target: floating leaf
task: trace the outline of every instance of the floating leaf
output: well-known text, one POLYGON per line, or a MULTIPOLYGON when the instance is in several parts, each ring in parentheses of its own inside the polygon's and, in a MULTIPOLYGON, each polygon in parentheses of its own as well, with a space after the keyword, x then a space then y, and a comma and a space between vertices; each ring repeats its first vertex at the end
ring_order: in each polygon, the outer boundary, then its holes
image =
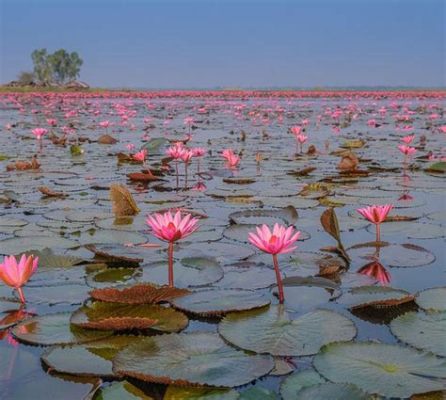
POLYGON ((39 257, 39 267, 54 268, 68 268, 79 264, 83 262, 82 259, 74 256, 60 255, 54 254, 52 250, 48 248, 45 248, 41 250, 31 250, 26 252, 27 255, 33 255, 39 257))
POLYGON ((232 223, 237 224, 257 224, 255 225, 265 224, 270 225, 276 223, 285 223, 289 225, 295 223, 298 217, 298 214, 296 210, 293 206, 289 206, 278 210, 274 209, 269 210, 261 209, 245 210, 236 212, 229 215, 229 219, 232 223))
MULTIPOLYGON (((141 262, 145 261, 141 258, 131 257, 119 254, 113 254, 108 251, 108 248, 104 249, 97 248, 95 245, 89 244, 84 246, 86 248, 95 254, 95 259, 99 260, 99 261, 107 263, 109 265, 117 265, 121 267, 138 267, 141 262)), ((115 252, 117 251, 116 246, 113 246, 115 252)))
POLYGON ((112 184, 110 187, 110 198, 113 204, 113 213, 117 216, 129 216, 138 214, 140 210, 136 204, 131 194, 125 186, 121 184, 112 184))
POLYGON ((260 353, 271 354, 277 356, 300 356, 316 354, 323 345, 334 341, 351 340, 356 334, 356 328, 351 320, 335 312, 326 310, 317 310, 303 315, 294 319, 291 318, 283 305, 271 306, 266 310, 257 310, 238 313, 230 313, 219 323, 219 333, 229 342, 240 348, 260 353))
POLYGON ((205 290, 191 293, 181 297, 173 299, 171 302, 174 307, 183 311, 202 316, 219 316, 232 311, 244 311, 266 306, 270 304, 270 300, 260 293, 252 291, 231 289, 225 290, 205 290))
POLYGON ((441 356, 446 357, 446 312, 433 313, 427 314, 423 312, 408 312, 393 320, 390 324, 390 329, 395 336, 402 341, 416 348, 428 351, 441 356))
POLYGON ((342 400, 373 400, 373 397, 355 386, 350 384, 322 383, 317 385, 311 386, 303 389, 292 399, 297 400, 310 400, 319 399, 342 400))
POLYGON ((111 288, 96 289, 90 292, 91 297, 96 300, 108 302, 131 304, 154 304, 169 301, 187 294, 190 293, 188 290, 165 286, 160 287, 148 284, 137 284, 132 286, 111 288))
POLYGON ((420 307, 428 311, 435 311, 446 312, 446 287, 439 287, 437 288, 433 288, 424 290, 416 294, 415 301, 418 305, 420 307))
POLYGON ((163 400, 239 400, 239 393, 232 389, 221 389, 205 388, 183 387, 169 385, 165 394, 163 400))
POLYGON ((298 394, 305 388, 327 382, 315 371, 312 369, 297 372, 291 375, 285 379, 282 383, 280 387, 280 393, 282 396, 283 400, 295 400, 298 394))
POLYGON ((244 352, 228 346, 218 335, 210 333, 191 333, 187 334, 176 334, 148 337, 124 349, 118 353, 113 362, 114 371, 120 375, 129 376, 151 382, 167 384, 192 385, 222 387, 233 387, 246 384, 270 372, 274 365, 272 357, 261 355, 249 355, 244 352))
MULTIPOLYGON (((435 261, 436 257, 428 250, 420 246, 412 244, 392 244, 380 243, 380 262, 384 265, 391 267, 416 267, 430 264, 435 261)), ((352 258, 357 257, 361 259, 375 259, 376 246, 376 242, 370 242, 353 246, 347 250, 352 258)))
POLYGON ((359 286, 351 289, 339 299, 337 301, 341 304, 347 305, 348 307, 353 309, 370 306, 381 307, 385 307, 396 306, 414 301, 414 297, 406 291, 383 286, 359 286))
POLYGON ((426 168, 425 167, 425 171, 430 172, 442 173, 446 173, 446 162, 442 161, 438 162, 437 162, 430 165, 426 168))
POLYGON ((446 360, 428 353, 424 353, 410 348, 393 345, 369 342, 360 343, 335 343, 325 346, 314 359, 313 363, 318 372, 334 383, 350 383, 370 393, 377 393, 386 397, 406 398, 414 394, 440 390, 444 390, 444 380, 446 376, 446 360))
POLYGON ((28 319, 16 325, 12 330, 13 335, 19 340, 23 342, 35 345, 44 345, 67 344, 84 343, 104 338, 109 336, 113 333, 109 331, 92 331, 79 328, 70 324, 71 313, 57 313, 38 316, 28 319))
POLYGON ((142 390, 138 388, 130 382, 124 380, 119 382, 117 381, 111 383, 111 385, 101 388, 93 398, 95 400, 153 400, 153 398, 145 394, 142 390))
POLYGON ((82 376, 115 377, 112 368, 112 360, 118 351, 140 339, 138 336, 115 336, 104 339, 83 345, 76 345, 60 347, 58 346, 50 348, 41 356, 42 361, 53 371, 61 373, 82 376))
POLYGON ((272 391, 265 388, 254 386, 240 393, 240 395, 239 399, 242 400, 279 400, 279 396, 275 393, 272 391))
POLYGON ((110 329, 117 330, 140 329, 149 329, 162 332, 177 332, 183 329, 188 325, 188 318, 183 314, 170 308, 164 307, 157 305, 150 305, 142 304, 138 305, 132 304, 124 304, 100 302, 95 302, 89 306, 84 306, 74 312, 71 319, 71 323, 77 326, 85 328, 104 330, 110 329))
MULTIPOLYGON (((219 263, 214 258, 206 257, 190 257, 182 259, 174 265, 175 279, 175 286, 181 288, 207 285, 220 280, 223 276, 223 271, 219 263)), ((143 271, 143 280, 151 282, 158 285, 164 285, 167 281, 168 270, 166 260, 148 265, 143 271)))

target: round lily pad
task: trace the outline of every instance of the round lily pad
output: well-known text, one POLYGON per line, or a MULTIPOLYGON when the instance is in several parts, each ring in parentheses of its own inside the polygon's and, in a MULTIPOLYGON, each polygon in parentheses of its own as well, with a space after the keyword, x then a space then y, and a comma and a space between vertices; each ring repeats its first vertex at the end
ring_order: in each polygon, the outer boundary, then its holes
POLYGON ((323 345, 334 341, 351 340, 356 334, 356 328, 351 320, 335 312, 327 310, 316 310, 292 319, 286 310, 284 305, 272 305, 266 310, 262 309, 237 313, 229 313, 220 323, 218 329, 220 334, 229 342, 238 347, 258 353, 279 356, 300 356, 316 354, 323 345))
POLYGON ((51 369, 60 373, 84 376, 113 377, 112 366, 112 360, 118 351, 140 339, 136 336, 114 336, 105 339, 82 345, 63 346, 65 347, 56 346, 49 348, 41 357, 42 361, 51 369))
POLYGON ((92 331, 79 328, 70 324, 71 313, 58 313, 32 317, 16 325, 12 330, 14 337, 23 342, 35 345, 42 345, 69 344, 84 343, 104 338, 109 336, 113 333, 110 331, 92 331))
MULTIPOLYGON (((391 222, 383 224, 382 230, 384 237, 387 235, 397 235, 400 237, 414 239, 432 239, 444 237, 445 233, 445 229, 441 226, 432 224, 415 222, 411 221, 405 222, 391 222)), ((370 224, 367 228, 368 231, 374 234, 375 232, 375 226, 370 224)))
POLYGON ((142 390, 138 388, 130 382, 123 380, 125 381, 116 381, 105 387, 101 387, 101 389, 97 392, 93 398, 95 400, 153 400, 153 398, 145 394, 142 390))
POLYGON ((402 341, 416 348, 428 351, 441 356, 446 357, 446 312, 428 313, 421 312, 409 312, 402 315, 392 321, 390 325, 390 329, 395 336, 402 341))
POLYGON ((169 385, 165 393, 163 400, 231 400, 239 400, 239 393, 232 389, 224 389, 204 388, 182 387, 173 385, 169 385))
POLYGON ((446 287, 439 287, 437 288, 433 288, 424 290, 416 294, 415 301, 418 305, 420 307, 428 311, 435 311, 446 312, 446 287))
POLYGON ((394 306, 413 301, 413 296, 406 291, 389 287, 377 286, 361 286, 359 287, 351 288, 348 292, 342 295, 337 301, 341 304, 347 305, 351 309, 370 306, 377 306, 381 307, 386 306, 394 306))
POLYGON ((303 389, 292 399, 297 400, 310 400, 319 399, 342 400, 373 400, 373 397, 357 387, 350 384, 323 383, 315 385, 303 389))
POLYGON ((124 376, 130 376, 147 381, 167 384, 194 385, 201 385, 219 387, 233 387, 246 384, 270 372, 274 365, 273 359, 269 356, 261 355, 249 355, 226 344, 218 335, 210 333, 192 333, 188 334, 176 334, 148 337, 120 351, 113 361, 114 372, 124 376))
POLYGON ((444 380, 446 376, 446 359, 437 357, 431 354, 422 352, 411 348, 394 345, 368 342, 360 343, 335 343, 325 346, 314 359, 313 363, 318 372, 333 383, 351 383, 369 393, 376 393, 386 397, 407 398, 414 394, 440 390, 444 390, 444 380))
POLYGON ((289 225, 295 223, 298 217, 297 211, 294 207, 291 206, 280 209, 258 209, 246 210, 235 212, 229 215, 229 220, 236 224, 254 224, 258 225, 263 224, 272 225, 275 223, 285 223, 289 225))
POLYGON ((324 378, 313 369, 307 369, 309 370, 304 370, 294 373, 286 378, 282 383, 280 387, 280 392, 282 396, 283 400, 295 400, 297 395, 305 388, 327 382, 324 378))
MULTIPOLYGON (((174 263, 174 282, 176 287, 183 288, 198 286, 203 286, 217 281, 223 277, 223 271, 219 263, 214 258, 198 257, 188 257, 174 263)), ((142 280, 161 285, 165 285, 168 280, 168 275, 167 260, 164 262, 158 262, 148 265, 143 270, 142 280)))
POLYGON ((126 304, 102 302, 95 302, 90 305, 86 305, 74 312, 71 319, 71 323, 77 326, 85 328, 104 330, 110 329, 117 330, 140 329, 149 329, 162 332, 177 332, 185 328, 188 324, 188 320, 185 315, 171 308, 150 304, 126 304))
POLYGON ((244 311, 266 306, 270 304, 270 300, 263 294, 253 291, 232 289, 222 290, 215 289, 213 290, 206 290, 194 292, 178 298, 171 300, 171 304, 176 308, 183 311, 202 316, 219 316, 234 311, 244 311))
POLYGON ((16 237, 7 239, 0 241, 0 254, 20 254, 27 251, 34 249, 38 250, 42 250, 45 248, 59 248, 64 249, 71 248, 79 246, 77 242, 65 238, 59 237, 32 236, 30 237, 16 237))
MULTIPOLYGON (((428 250, 420 246, 407 243, 405 244, 385 244, 380 247, 380 262, 384 265, 391 267, 417 267, 427 265, 433 263, 436 259, 435 255, 428 250)), ((352 259, 374 259, 376 250, 375 242, 371 242, 353 246, 346 250, 352 259)))
POLYGON ((249 290, 266 288, 272 286, 276 281, 274 270, 261 264, 259 264, 252 262, 241 262, 228 266, 224 267, 224 275, 222 279, 215 283, 215 286, 222 288, 226 288, 247 289, 249 290))

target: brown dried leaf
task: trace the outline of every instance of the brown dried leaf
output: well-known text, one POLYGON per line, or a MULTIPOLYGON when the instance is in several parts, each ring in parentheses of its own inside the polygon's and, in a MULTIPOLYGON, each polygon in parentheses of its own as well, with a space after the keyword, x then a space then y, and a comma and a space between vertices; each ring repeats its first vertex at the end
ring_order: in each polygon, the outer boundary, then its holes
POLYGON ((138 172, 136 173, 131 173, 127 174, 127 176, 131 181, 146 182, 154 181, 158 181, 162 180, 162 179, 156 176, 151 173, 138 172))
POLYGON ((346 152, 348 153, 342 155, 342 159, 338 165, 338 169, 345 171, 348 171, 355 170, 359 164, 359 161, 357 156, 352 152, 346 152))
POLYGON ((117 331, 133 329, 148 329, 158 323, 158 320, 141 317, 112 317, 96 321, 90 321, 78 324, 78 326, 89 329, 106 330, 112 330, 117 331))
POLYGON ((113 137, 112 136, 108 134, 103 134, 105 135, 101 135, 98 139, 98 143, 101 144, 114 144, 118 142, 118 140, 113 137))
POLYGON ((90 292, 90 296, 94 299, 106 302, 132 304, 154 304, 171 300, 175 298, 183 296, 190 293, 190 291, 186 289, 172 288, 166 286, 158 287, 154 285, 146 284, 138 284, 133 286, 121 289, 117 288, 109 288, 95 289, 90 292))
POLYGON ((33 157, 30 162, 26 161, 22 161, 20 160, 13 163, 7 165, 6 170, 8 171, 12 171, 16 170, 20 171, 27 170, 37 170, 40 168, 40 164, 37 159, 36 157, 33 157))
POLYGON ((113 213, 117 216, 123 216, 136 215, 140 210, 137 206, 131 194, 125 186, 121 184, 112 184, 110 187, 110 198, 113 204, 112 209, 113 213))
POLYGON ((342 257, 349 263, 350 259, 343 246, 341 240, 340 231, 337 217, 335 213, 334 208, 329 208, 323 212, 320 218, 321 224, 325 231, 334 238, 337 242, 337 250, 342 257))
POLYGON ((37 188, 44 196, 51 197, 59 197, 63 198, 64 197, 68 197, 68 194, 62 192, 58 192, 54 191, 49 188, 45 186, 41 186, 37 188))
POLYGON ((124 266, 129 267, 138 267, 141 262, 145 261, 141 258, 135 258, 124 256, 109 253, 105 251, 97 249, 95 245, 89 244, 84 246, 86 248, 95 254, 95 258, 99 260, 108 264, 119 264, 120 267, 124 266))

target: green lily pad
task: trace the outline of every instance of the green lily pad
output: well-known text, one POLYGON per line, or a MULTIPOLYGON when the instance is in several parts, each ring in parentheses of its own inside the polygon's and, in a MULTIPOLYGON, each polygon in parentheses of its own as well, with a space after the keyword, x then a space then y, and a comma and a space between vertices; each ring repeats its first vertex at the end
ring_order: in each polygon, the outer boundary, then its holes
POLYGON ((319 399, 342 400, 371 400, 374 398, 355 386, 350 384, 324 383, 319 384, 302 389, 293 399, 296 400, 310 400, 319 399))
POLYGON ((279 396, 274 392, 265 388, 254 386, 240 393, 239 400, 279 400, 279 396))
POLYGON ((314 359, 313 363, 317 371, 329 380, 335 383, 348 383, 353 384, 367 392, 374 393, 387 397, 407 398, 414 394, 440 390, 444 390, 444 380, 446 376, 446 360, 414 349, 395 345, 367 342, 360 343, 335 343, 325 346, 314 359))
POLYGON ((140 389, 131 383, 124 380, 125 381, 113 382, 109 386, 103 387, 94 395, 93 400, 124 400, 122 399, 131 400, 153 400, 153 398, 147 395, 140 389))
POLYGON ((58 346, 49 348, 41 357, 42 361, 51 369, 60 373, 82 376, 115 377, 112 368, 112 360, 118 351, 140 339, 136 336, 114 336, 109 338, 104 339, 83 345, 76 345, 60 347, 58 346))
MULTIPOLYGON (((180 262, 174 262, 174 282, 176 287, 183 288, 208 285, 219 280, 223 277, 223 271, 219 263, 214 258, 200 257, 191 257, 187 258, 183 258, 180 262)), ((167 261, 162 261, 151 264, 144 268, 143 271, 142 281, 148 281, 160 285, 165 285, 168 280, 168 274, 167 261)))
POLYGON ((169 385, 165 393, 163 400, 239 400, 239 393, 232 389, 224 389, 204 388, 182 387, 171 385, 169 385))
POLYGON ((74 305, 77 304, 82 304, 88 297, 89 288, 84 285, 60 285, 56 286, 28 287, 24 290, 27 303, 36 304, 49 304, 47 305, 66 304, 74 305))
POLYGON ((125 284, 129 284, 135 282, 141 273, 140 270, 136 269, 132 267, 133 268, 106 268, 88 276, 87 279, 87 283, 90 287, 99 288, 103 288, 107 287, 120 285, 125 284))
POLYGON ((114 371, 119 374, 157 383, 222 387, 233 387, 243 385, 269 373, 275 364, 270 356, 260 355, 249 355, 226 344, 218 335, 210 333, 191 333, 189 334, 176 334, 148 337, 139 342, 124 349, 118 353, 113 362, 114 371))
POLYGON ((304 389, 308 387, 312 387, 319 384, 326 382, 324 378, 313 369, 309 369, 307 370, 299 371, 287 377, 282 383, 280 387, 280 393, 282 396, 283 400, 295 400, 297 395, 304 389))
POLYGON ((153 398, 145 394, 142 390, 138 388, 130 382, 124 380, 119 382, 115 381, 111 385, 101 388, 93 398, 93 400, 153 400, 153 398))
POLYGON ((429 314, 422 312, 408 312, 393 320, 390 324, 390 329, 395 336, 402 341, 416 348, 428 351, 441 356, 446 357, 446 312, 431 313, 429 314))
POLYGON ((79 327, 102 330, 107 329, 119 330, 138 329, 150 329, 161 332, 177 332, 185 328, 188 324, 188 318, 183 314, 173 309, 157 305, 147 304, 127 304, 100 302, 95 302, 90 305, 86 305, 74 312, 71 319, 71 323, 79 327))
POLYGON ((348 292, 341 296, 337 301, 341 304, 345 305, 352 309, 357 308, 371 306, 376 306, 380 307, 387 306, 394 306, 413 301, 413 296, 406 291, 383 286, 361 286, 359 287, 351 288, 348 292))
POLYGON ((337 313, 327 310, 316 310, 293 319, 289 315, 284 305, 273 306, 266 310, 263 309, 229 314, 220 322, 218 329, 220 334, 229 342, 240 348, 263 354, 271 354, 277 356, 300 356, 316 354, 323 345, 334 341, 351 340, 356 334, 356 328, 351 320, 337 313))
MULTIPOLYGON (((427 265, 433 263, 436 259, 435 255, 428 250, 420 246, 406 243, 407 244, 385 244, 380 247, 380 262, 384 265, 391 267, 417 267, 427 265)), ((356 258, 373 260, 375 257, 375 250, 376 252, 375 241, 354 246, 346 250, 352 259, 356 258)))
POLYGON ((12 329, 12 333, 18 340, 28 344, 39 345, 71 344, 84 343, 104 338, 109 336, 113 333, 110 331, 92 331, 79 328, 70 324, 71 313, 57 313, 33 317, 18 324, 12 329))
POLYGON ((268 267, 252 262, 241 262, 228 266, 224 266, 224 275, 222 279, 218 281, 215 285, 221 288, 246 289, 246 290, 263 289, 272 286, 276 281, 274 270, 268 267))
POLYGON ((41 250, 31 250, 26 252, 27 255, 33 255, 39 257, 39 268, 67 268, 82 263, 82 259, 77 257, 64 255, 55 255, 50 248, 45 248, 41 250))
POLYGON ((415 297, 415 301, 418 305, 420 307, 428 311, 435 311, 446 312, 446 287, 439 287, 437 288, 433 288, 424 290, 417 293, 415 297))
POLYGON ((31 236, 31 237, 25 236, 27 237, 16 237, 7 239, 0 241, 0 254, 20 254, 27 251, 35 249, 36 250, 42 250, 46 248, 57 248, 66 249, 76 247, 80 245, 76 242, 65 238, 59 237, 31 236))
MULTIPOLYGON (((382 227, 382 231, 385 238, 387 234, 388 235, 397 235, 404 238, 417 239, 431 239, 440 238, 445 236, 445 230, 442 226, 426 223, 415 222, 409 221, 411 222, 391 222, 385 223, 382 227)), ((368 232, 375 234, 375 226, 372 224, 367 227, 368 232)))
POLYGON ((272 225, 275 223, 285 223, 288 225, 295 223, 298 217, 296 209, 292 206, 290 206, 280 209, 272 209, 268 210, 262 209, 258 209, 246 210, 235 212, 229 215, 229 220, 236 224, 254 224, 258 225, 263 224, 272 225))
POLYGON ((270 300, 260 293, 253 291, 230 289, 225 290, 205 290, 191 293, 181 297, 171 300, 171 304, 176 308, 183 311, 202 316, 219 316, 234 311, 244 311, 266 306, 270 304, 270 300))

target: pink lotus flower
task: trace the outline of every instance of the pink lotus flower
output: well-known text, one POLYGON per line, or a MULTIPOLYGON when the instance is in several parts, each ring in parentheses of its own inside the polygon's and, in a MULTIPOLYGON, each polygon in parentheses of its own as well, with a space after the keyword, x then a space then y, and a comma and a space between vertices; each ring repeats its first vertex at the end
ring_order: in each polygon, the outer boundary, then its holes
POLYGON ((133 151, 135 149, 135 145, 132 143, 130 143, 126 145, 126 147, 128 150, 129 151, 133 151))
POLYGON ((182 153, 181 155, 181 159, 184 163, 189 164, 193 156, 193 152, 188 149, 185 148, 182 153))
POLYGON ((404 137, 401 140, 407 145, 411 144, 413 141, 415 137, 415 135, 408 135, 404 137))
POLYGON ((41 140, 44 135, 48 133, 48 130, 43 128, 36 128, 32 130, 33 136, 34 134, 37 139, 37 140, 41 140))
POLYGON ((188 126, 191 126, 192 125, 194 121, 192 117, 188 117, 184 118, 184 124, 188 126))
POLYGON ((136 161, 144 163, 148 153, 147 149, 142 149, 142 150, 132 155, 132 158, 136 161))
POLYGON ((57 120, 55 119, 47 119, 46 121, 48 124, 49 125, 53 127, 57 125, 57 120))
POLYGON ((234 168, 238 165, 240 161, 240 157, 234 153, 232 149, 226 149, 222 151, 222 155, 224 159, 225 157, 228 166, 230 167, 228 168, 234 168))
POLYGON ((283 254, 291 252, 297 247, 292 245, 299 239, 300 231, 295 232, 293 226, 287 227, 275 223, 272 232, 266 224, 256 228, 257 233, 251 232, 248 235, 248 241, 262 251, 272 255, 279 295, 279 303, 284 303, 284 297, 283 286, 278 263, 277 256, 279 254, 283 254))
POLYGON ((146 223, 150 226, 153 235, 162 240, 168 242, 168 280, 170 288, 174 286, 173 259, 173 243, 190 235, 198 229, 198 218, 192 218, 192 214, 187 214, 183 217, 180 211, 177 211, 174 216, 170 211, 162 214, 158 213, 148 216, 146 223))
POLYGON ((405 145, 398 145, 398 148, 402 154, 403 153, 406 156, 410 156, 414 154, 416 151, 417 150, 413 147, 412 147, 405 145))
POLYGON ((394 206, 390 204, 380 206, 378 205, 373 205, 369 207, 357 209, 356 211, 369 221, 376 225, 376 241, 379 242, 380 240, 380 225, 386 218, 388 214, 393 208, 394 206))
POLYGON ((177 160, 182 158, 182 155, 184 151, 184 147, 182 143, 180 141, 172 146, 170 146, 166 151, 166 153, 169 157, 174 159, 177 160))
POLYGON ((300 126, 294 126, 290 128, 292 129, 291 130, 292 134, 297 135, 299 135, 301 133, 302 127, 300 126))
POLYGON ((367 121, 367 125, 370 127, 376 127, 377 125, 377 123, 375 119, 370 119, 367 121))
POLYGON ((439 128, 442 133, 446 133, 446 126, 442 126, 439 128))
POLYGON ((14 256, 6 256, 0 266, 0 279, 7 285, 17 290, 19 294, 21 302, 25 304, 25 299, 22 288, 37 269, 38 263, 38 257, 30 256, 23 254, 20 259, 19 264, 14 256))
POLYGON ((369 276, 375 279, 383 285, 388 285, 391 280, 391 275, 385 268, 382 264, 377 261, 372 261, 359 269, 357 272, 361 274, 369 276))
POLYGON ((296 140, 301 144, 305 143, 307 140, 308 138, 309 137, 303 134, 299 134, 301 135, 296 135, 296 140))
POLYGON ((191 149, 193 157, 200 157, 205 155, 207 149, 199 147, 196 147, 191 149))
POLYGON ((101 122, 100 121, 99 126, 103 127, 101 128, 106 128, 106 129, 111 126, 111 125, 110 121, 106 120, 101 122))

